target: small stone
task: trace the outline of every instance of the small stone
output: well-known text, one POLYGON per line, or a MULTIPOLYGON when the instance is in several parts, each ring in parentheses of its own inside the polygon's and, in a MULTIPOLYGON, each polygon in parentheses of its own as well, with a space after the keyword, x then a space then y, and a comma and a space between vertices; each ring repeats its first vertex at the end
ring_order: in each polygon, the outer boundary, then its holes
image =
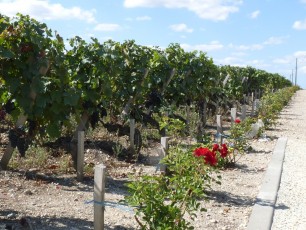
POLYGON ((9 213, 7 216, 8 219, 11 219, 15 217, 17 215, 13 213, 9 213))
POLYGON ((33 192, 31 190, 27 190, 23 193, 26 195, 33 195, 33 192))
POLYGON ((216 223, 214 224, 218 223, 218 220, 213 219, 209 221, 212 223, 216 223))

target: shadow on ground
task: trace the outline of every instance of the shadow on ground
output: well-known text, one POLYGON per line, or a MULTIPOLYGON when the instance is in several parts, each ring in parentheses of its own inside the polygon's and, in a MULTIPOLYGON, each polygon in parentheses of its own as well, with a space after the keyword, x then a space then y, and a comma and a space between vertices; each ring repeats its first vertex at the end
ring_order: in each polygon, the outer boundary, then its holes
MULTIPOLYGON (((86 230, 93 229, 94 225, 92 221, 83 220, 78 218, 57 217, 49 216, 40 217, 22 216, 17 212, 13 210, 5 209, 7 210, 0 210, 0 230, 15 229, 22 229, 57 230, 86 230), (31 226, 31 228, 28 227, 31 226)), ((104 229, 107 230, 132 230, 132 228, 127 228, 123 226, 119 225, 113 226, 111 227, 105 224, 104 229)))
POLYGON ((253 206, 255 201, 254 200, 253 198, 246 196, 241 196, 235 195, 229 192, 213 191, 208 191, 207 194, 208 199, 210 200, 214 200, 218 203, 221 203, 225 205, 231 206, 246 207, 253 206))

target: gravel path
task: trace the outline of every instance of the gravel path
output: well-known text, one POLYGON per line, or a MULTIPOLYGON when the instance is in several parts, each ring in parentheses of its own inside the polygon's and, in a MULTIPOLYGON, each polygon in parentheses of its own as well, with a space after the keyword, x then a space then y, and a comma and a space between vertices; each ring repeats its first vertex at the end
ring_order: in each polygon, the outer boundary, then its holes
POLYGON ((288 140, 286 149, 281 182, 276 203, 273 221, 272 230, 294 230, 306 230, 306 185, 305 181, 306 169, 306 155, 305 151, 306 147, 306 115, 305 117, 306 109, 306 90, 301 90, 296 93, 291 104, 282 111, 281 122, 285 122, 280 127, 281 131, 281 135, 287 136, 288 140))

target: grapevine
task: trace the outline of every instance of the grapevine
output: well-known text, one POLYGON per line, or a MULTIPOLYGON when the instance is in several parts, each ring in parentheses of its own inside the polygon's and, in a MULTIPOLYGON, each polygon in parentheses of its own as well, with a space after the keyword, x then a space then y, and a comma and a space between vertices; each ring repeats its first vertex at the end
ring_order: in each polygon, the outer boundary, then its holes
POLYGON ((12 147, 15 148, 17 147, 18 150, 22 158, 23 157, 24 157, 27 150, 29 146, 29 145, 24 128, 20 127, 16 128, 9 131, 9 135, 8 136, 12 147))
MULTIPOLYGON (((40 133, 50 137, 60 138, 63 125, 70 127, 75 123, 71 120, 72 116, 79 122, 83 114, 89 114, 87 121, 94 129, 104 117, 108 116, 117 120, 125 106, 131 101, 131 111, 127 114, 141 122, 147 120, 153 124, 151 113, 160 114, 162 110, 175 110, 178 106, 195 105, 200 118, 199 124, 205 127, 205 109, 214 104, 225 107, 229 105, 223 101, 241 101, 243 95, 256 89, 264 90, 282 88, 290 86, 292 82, 277 74, 273 74, 250 67, 217 66, 204 52, 195 51, 187 52, 178 44, 171 44, 164 49, 139 45, 133 40, 128 40, 121 43, 110 40, 101 43, 95 37, 90 41, 86 41, 77 36, 68 40, 70 47, 66 49, 65 43, 59 34, 48 28, 46 24, 40 22, 28 16, 19 14, 11 18, 0 15, 0 64, 1 68, 0 79, 0 119, 4 120, 7 114, 16 122, 20 116, 25 116, 28 121, 25 125, 28 129, 27 134, 29 138, 33 138, 40 133), (229 74, 229 79, 223 87, 223 82, 229 74)), ((28 142, 23 134, 18 138, 13 128, 10 139, 17 148, 20 141, 19 151, 24 154, 28 142)))

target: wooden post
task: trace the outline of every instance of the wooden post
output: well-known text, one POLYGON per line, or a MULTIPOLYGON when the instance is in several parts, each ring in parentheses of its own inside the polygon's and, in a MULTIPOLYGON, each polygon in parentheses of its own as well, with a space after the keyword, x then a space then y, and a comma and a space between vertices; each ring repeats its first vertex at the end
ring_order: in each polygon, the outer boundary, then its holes
POLYGON ((247 99, 247 104, 250 104, 250 98, 251 94, 252 93, 248 92, 247 99))
POLYGON ((243 94, 243 104, 247 103, 247 95, 245 94, 243 94))
POLYGON ((251 115, 252 116, 256 115, 255 114, 254 110, 255 112, 255 101, 252 101, 251 115))
POLYGON ((237 110, 236 108, 231 108, 231 124, 232 126, 235 120, 236 120, 237 110))
POLYGON ((259 99, 255 99, 255 107, 254 105, 255 109, 254 107, 255 113, 259 108, 260 104, 260 100, 259 99))
POLYGON ((105 209, 103 204, 104 200, 105 188, 106 168, 107 167, 102 164, 95 166, 94 179, 94 226, 94 230, 104 230, 104 209, 105 209))
POLYGON ((219 141, 221 145, 223 143, 223 139, 221 135, 222 135, 222 122, 221 118, 222 119, 221 115, 217 115, 217 135, 218 143, 219 141))
POLYGON ((77 157, 77 179, 79 182, 83 181, 84 173, 83 175, 84 167, 84 131, 79 131, 78 134, 78 140, 77 157))
POLYGON ((241 110, 242 110, 241 113, 241 119, 242 121, 246 119, 246 112, 247 108, 246 104, 243 104, 241 110))
POLYGON ((187 105, 186 108, 186 115, 187 113, 186 123, 188 134, 190 134, 190 105, 187 105))
MULTIPOLYGON (((168 144, 170 137, 161 137, 161 159, 165 157, 167 155, 169 147, 169 144, 168 144)), ((166 165, 162 164, 160 164, 160 170, 161 172, 166 174, 167 172, 167 170, 166 165)))
POLYGON ((89 119, 89 115, 87 111, 84 111, 76 129, 74 132, 74 134, 71 142, 70 149, 73 162, 73 166, 75 170, 77 170, 78 154, 78 136, 79 131, 85 131, 87 130, 86 125, 87 124, 89 119))
POLYGON ((135 119, 130 119, 130 148, 134 150, 135 148, 134 144, 135 140, 134 141, 135 133, 135 119))

